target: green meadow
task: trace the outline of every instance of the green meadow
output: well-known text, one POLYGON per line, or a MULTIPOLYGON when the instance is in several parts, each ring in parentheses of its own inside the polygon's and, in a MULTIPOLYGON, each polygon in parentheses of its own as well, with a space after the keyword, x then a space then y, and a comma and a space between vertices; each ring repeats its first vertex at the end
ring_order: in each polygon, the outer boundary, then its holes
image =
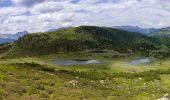
POLYGON ((147 64, 131 65, 129 62, 139 57, 135 56, 137 55, 128 56, 125 54, 115 58, 114 59, 112 54, 110 57, 110 53, 100 54, 85 54, 87 53, 79 54, 63 54, 43 56, 31 57, 25 57, 9 59, 2 59, 0 62, 0 98, 6 100, 68 100, 154 100, 162 97, 166 94, 170 94, 170 63, 168 58, 163 60, 157 59, 152 60, 152 62, 147 64), (94 59, 98 60, 102 62, 101 64, 94 64, 66 65, 64 66, 51 63, 56 60, 60 60, 62 59, 75 59, 83 60, 88 59, 94 59), (82 56, 82 59, 78 56, 82 56), (105 58, 107 55, 107 59, 105 58))

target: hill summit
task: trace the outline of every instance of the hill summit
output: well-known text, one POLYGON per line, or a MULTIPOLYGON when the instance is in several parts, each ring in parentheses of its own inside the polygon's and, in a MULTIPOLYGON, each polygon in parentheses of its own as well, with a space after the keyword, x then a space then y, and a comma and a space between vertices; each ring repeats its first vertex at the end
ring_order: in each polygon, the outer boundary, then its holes
POLYGON ((159 44, 160 43, 157 39, 143 35, 143 34, 132 32, 106 27, 86 26, 81 26, 77 27, 71 28, 57 30, 57 31, 41 33, 36 33, 28 34, 20 38, 15 42, 14 41, 14 45, 10 51, 10 53, 14 54, 29 55, 35 55, 50 54, 57 53, 76 52, 90 50, 104 50, 102 49, 114 50, 120 52, 128 52, 126 51, 131 50, 134 52, 144 50, 153 49, 157 48, 155 44, 159 44))

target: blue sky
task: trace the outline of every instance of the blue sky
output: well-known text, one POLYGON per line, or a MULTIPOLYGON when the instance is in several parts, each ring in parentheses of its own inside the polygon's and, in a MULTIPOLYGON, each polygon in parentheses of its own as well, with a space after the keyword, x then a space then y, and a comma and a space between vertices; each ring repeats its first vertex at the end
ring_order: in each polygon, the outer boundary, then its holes
POLYGON ((128 25, 144 27, 145 28, 152 28, 150 27, 159 28, 166 27, 170 26, 170 0, 0 0, 0 33, 5 33, 5 34, 9 33, 13 34, 17 32, 26 30, 30 32, 41 32, 56 28, 62 27, 75 26, 85 25, 108 26, 110 27, 113 26, 128 25))

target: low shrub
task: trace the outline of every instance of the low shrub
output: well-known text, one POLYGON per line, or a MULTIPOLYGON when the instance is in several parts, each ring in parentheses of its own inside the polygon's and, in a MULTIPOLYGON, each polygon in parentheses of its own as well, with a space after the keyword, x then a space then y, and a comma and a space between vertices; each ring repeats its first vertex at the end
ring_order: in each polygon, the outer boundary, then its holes
POLYGON ((46 65, 42 65, 37 63, 32 62, 30 63, 27 62, 23 63, 17 63, 11 64, 18 67, 29 67, 34 68, 41 71, 54 72, 55 70, 55 68, 54 67, 50 67, 46 65))

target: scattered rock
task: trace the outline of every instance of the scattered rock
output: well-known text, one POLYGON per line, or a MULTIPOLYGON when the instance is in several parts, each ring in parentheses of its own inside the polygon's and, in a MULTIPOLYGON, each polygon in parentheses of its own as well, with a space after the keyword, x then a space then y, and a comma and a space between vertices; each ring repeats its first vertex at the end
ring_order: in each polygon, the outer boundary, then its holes
POLYGON ((91 80, 90 82, 94 84, 95 84, 95 81, 91 80))
POLYGON ((85 97, 81 97, 80 100, 86 100, 86 98, 85 97))
POLYGON ((161 99, 156 99, 159 100, 170 100, 167 98, 159 98, 161 99))
POLYGON ((77 77, 74 78, 79 79, 78 75, 77 77))
POLYGON ((169 100, 168 95, 169 97, 169 94, 165 94, 162 98, 156 100, 169 100))
POLYGON ((79 82, 76 80, 72 80, 68 82, 74 86, 72 87, 76 87, 76 84, 79 82))
POLYGON ((168 94, 166 94, 162 97, 165 98, 166 98, 170 95, 168 94))
POLYGON ((50 74, 52 76, 55 74, 50 74))
POLYGON ((132 94, 130 93, 132 92, 128 91, 129 94, 132 94))
POLYGON ((100 80, 100 83, 103 84, 105 83, 104 80, 100 80))
POLYGON ((140 77, 137 79, 142 80, 142 78, 140 77))
POLYGON ((37 72, 41 73, 53 76, 54 74, 46 72, 40 71, 37 72))
POLYGON ((119 85, 120 86, 116 86, 116 89, 119 90, 123 90, 124 87, 119 85))

